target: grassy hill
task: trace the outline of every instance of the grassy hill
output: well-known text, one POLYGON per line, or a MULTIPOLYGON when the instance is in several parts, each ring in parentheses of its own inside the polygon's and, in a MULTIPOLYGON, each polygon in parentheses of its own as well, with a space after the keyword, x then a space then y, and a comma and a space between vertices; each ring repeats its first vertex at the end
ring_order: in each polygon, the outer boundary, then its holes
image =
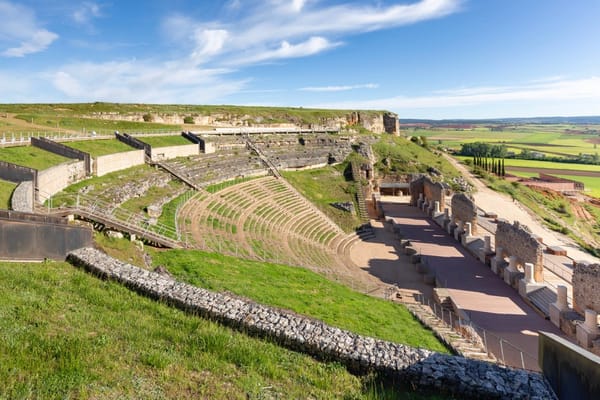
POLYGON ((319 362, 310 357, 286 350, 270 342, 248 337, 240 333, 143 297, 115 283, 100 280, 66 263, 52 262, 33 264, 0 262, 0 341, 0 398, 18 399, 23 398, 94 398, 98 399, 127 398, 161 399, 166 398, 213 398, 242 399, 283 398, 422 399, 439 398, 388 389, 375 375, 353 376, 340 364, 319 362))

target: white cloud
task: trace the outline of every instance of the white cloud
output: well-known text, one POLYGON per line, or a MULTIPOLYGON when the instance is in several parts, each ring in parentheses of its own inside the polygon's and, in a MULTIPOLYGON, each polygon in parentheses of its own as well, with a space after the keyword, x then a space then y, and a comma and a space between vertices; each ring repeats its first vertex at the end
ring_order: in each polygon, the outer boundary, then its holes
POLYGON ((512 115, 556 114, 556 105, 560 105, 563 111, 558 113, 571 115, 584 113, 597 114, 600 109, 600 77, 591 77, 582 79, 541 81, 522 85, 490 87, 463 88, 455 90, 446 90, 429 95, 421 96, 399 96, 379 99, 348 101, 334 103, 315 105, 316 107, 339 108, 389 109, 399 112, 410 112, 416 110, 448 110, 461 113, 467 116, 470 108, 494 104, 494 109, 497 105, 510 104, 521 109, 515 111, 512 115), (539 111, 532 114, 529 105, 539 111))
POLYGON ((318 92, 336 92, 353 90, 360 89, 375 89, 380 86, 377 84, 369 83, 367 84, 350 85, 334 86, 329 86, 309 87, 305 87, 298 89, 299 91, 318 92))
POLYGON ((291 44, 287 41, 282 41, 278 48, 252 52, 255 53, 245 57, 233 59, 229 63, 235 65, 250 64, 269 61, 310 56, 341 45, 341 43, 330 43, 327 39, 320 37, 312 37, 305 41, 297 44, 291 44))
POLYGON ((31 9, 21 5, 0 0, 0 41, 0 49, 5 48, 0 53, 4 57, 22 57, 28 54, 36 53, 44 50, 53 42, 58 39, 58 35, 40 27, 37 22, 34 13, 31 9))
POLYGON ((85 2, 80 5, 78 9, 73 12, 72 17, 75 22, 82 25, 89 23, 93 18, 101 17, 101 11, 100 7, 97 3, 91 2, 85 2))
MULTIPOLYGON (((187 16, 175 14, 166 17, 162 24, 164 32, 175 42, 181 42, 184 37, 195 44, 193 51, 195 55, 203 53, 202 62, 208 62, 211 58, 224 60, 227 65, 238 63, 261 62, 313 55, 341 44, 340 36, 396 27, 445 16, 458 11, 463 0, 422 0, 406 5, 375 6, 352 3, 320 6, 319 1, 309 2, 305 0, 272 0, 251 2, 244 6, 244 13, 230 20, 196 21, 187 16), (210 52, 202 52, 206 48, 211 48, 210 52), (226 40, 221 34, 227 32, 226 40), (210 32, 211 37, 203 37, 210 32)), ((233 1, 224 6, 228 9, 237 9, 242 7, 240 2, 233 1)))
POLYGON ((55 87, 72 101, 86 101, 99 100, 123 102, 176 103, 195 103, 210 102, 223 96, 242 90, 246 86, 247 80, 227 80, 222 77, 230 71, 223 69, 201 69, 184 62, 169 62, 159 63, 148 60, 142 61, 132 60, 114 62, 96 63, 85 62, 69 64, 64 66, 58 71, 51 73, 50 79, 55 87))
POLYGON ((208 57, 218 53, 221 51, 229 35, 228 30, 218 29, 206 29, 198 28, 194 34, 194 39, 196 43, 196 47, 191 56, 192 59, 199 63, 208 57))

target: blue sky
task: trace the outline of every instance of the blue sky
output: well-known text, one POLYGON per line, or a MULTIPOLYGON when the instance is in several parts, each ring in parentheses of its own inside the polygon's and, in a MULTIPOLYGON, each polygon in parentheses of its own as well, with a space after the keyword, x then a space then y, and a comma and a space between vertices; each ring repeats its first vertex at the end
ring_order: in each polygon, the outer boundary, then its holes
POLYGON ((361 0, 237 0, 219 1, 157 0, 135 1, 0 0, 0 102, 87 102, 98 101, 154 103, 263 105, 392 110, 402 118, 471 118, 566 115, 600 115, 600 0, 361 0))

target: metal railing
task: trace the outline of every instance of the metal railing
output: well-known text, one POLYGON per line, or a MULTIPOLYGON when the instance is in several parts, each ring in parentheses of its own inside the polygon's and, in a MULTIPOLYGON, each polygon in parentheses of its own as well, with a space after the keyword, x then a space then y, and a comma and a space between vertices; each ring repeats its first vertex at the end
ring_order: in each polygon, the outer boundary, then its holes
POLYGON ((421 294, 416 296, 416 300, 422 305, 430 308, 434 315, 448 327, 475 345, 480 345, 488 355, 495 357, 499 363, 510 366, 539 372, 538 357, 523 350, 501 337, 481 327, 474 323, 469 319, 464 318, 454 312, 443 307, 434 301, 421 294))

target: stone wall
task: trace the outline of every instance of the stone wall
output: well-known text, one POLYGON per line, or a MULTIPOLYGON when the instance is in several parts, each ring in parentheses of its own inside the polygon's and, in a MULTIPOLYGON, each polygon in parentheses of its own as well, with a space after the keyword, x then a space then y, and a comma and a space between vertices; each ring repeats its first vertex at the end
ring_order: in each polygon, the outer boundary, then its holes
POLYGON ((59 192, 70 185, 83 179, 86 177, 85 161, 70 161, 38 172, 37 189, 38 192, 37 201, 42 203, 49 197, 59 192))
POLYGON ((200 148, 198 144, 190 144, 188 145, 169 146, 163 147, 151 148, 151 161, 157 161, 181 157, 194 156, 200 154, 200 148))
POLYGON ((423 176, 410 182, 411 205, 417 205, 420 193, 422 193, 424 200, 425 198, 430 205, 437 200, 440 205, 440 210, 443 211, 445 207, 445 190, 442 184, 438 182, 434 183, 428 176, 423 176))
POLYGON ((599 313, 600 313, 600 264, 591 264, 589 265, 577 263, 573 271, 572 283, 573 287, 573 306, 575 310, 581 314, 584 314, 585 309, 592 309, 599 313))
POLYGON ((121 170, 144 164, 145 160, 144 155, 144 150, 132 150, 134 151, 123 152, 100 156, 94 159, 94 168, 96 176, 102 176, 112 172, 121 170))
POLYGON ((453 195, 451 200, 452 216, 453 222, 460 221, 464 223, 471 223, 472 234, 476 236, 478 232, 477 213, 477 207, 474 201, 463 193, 453 195))
POLYGON ((68 258, 71 262, 99 276, 116 280, 136 291, 155 299, 160 299, 186 311, 216 320, 235 329, 272 340, 286 347, 313 355, 321 359, 336 360, 356 371, 376 371, 398 382, 408 384, 423 390, 444 392, 467 399, 553 399, 553 394, 540 374, 527 371, 503 367, 494 364, 447 355, 358 335, 291 312, 262 305, 249 300, 225 293, 217 293, 172 280, 168 277, 121 262, 91 248, 83 248, 71 252, 68 258))
POLYGON ((385 132, 388 133, 393 134, 398 136, 400 134, 399 123, 398 115, 394 113, 384 113, 383 116, 383 123, 385 132))
POLYGON ((529 230, 526 226, 522 225, 517 221, 512 224, 505 221, 499 220, 497 224, 497 230, 495 236, 495 244, 496 248, 500 247, 504 250, 504 255, 513 256, 517 256, 519 264, 530 263, 534 264, 534 275, 536 282, 543 282, 543 246, 529 230))
POLYGON ((32 212, 33 210, 35 198, 34 200, 34 185, 32 181, 23 181, 15 188, 12 194, 11 199, 11 206, 12 210, 23 212, 32 212))

